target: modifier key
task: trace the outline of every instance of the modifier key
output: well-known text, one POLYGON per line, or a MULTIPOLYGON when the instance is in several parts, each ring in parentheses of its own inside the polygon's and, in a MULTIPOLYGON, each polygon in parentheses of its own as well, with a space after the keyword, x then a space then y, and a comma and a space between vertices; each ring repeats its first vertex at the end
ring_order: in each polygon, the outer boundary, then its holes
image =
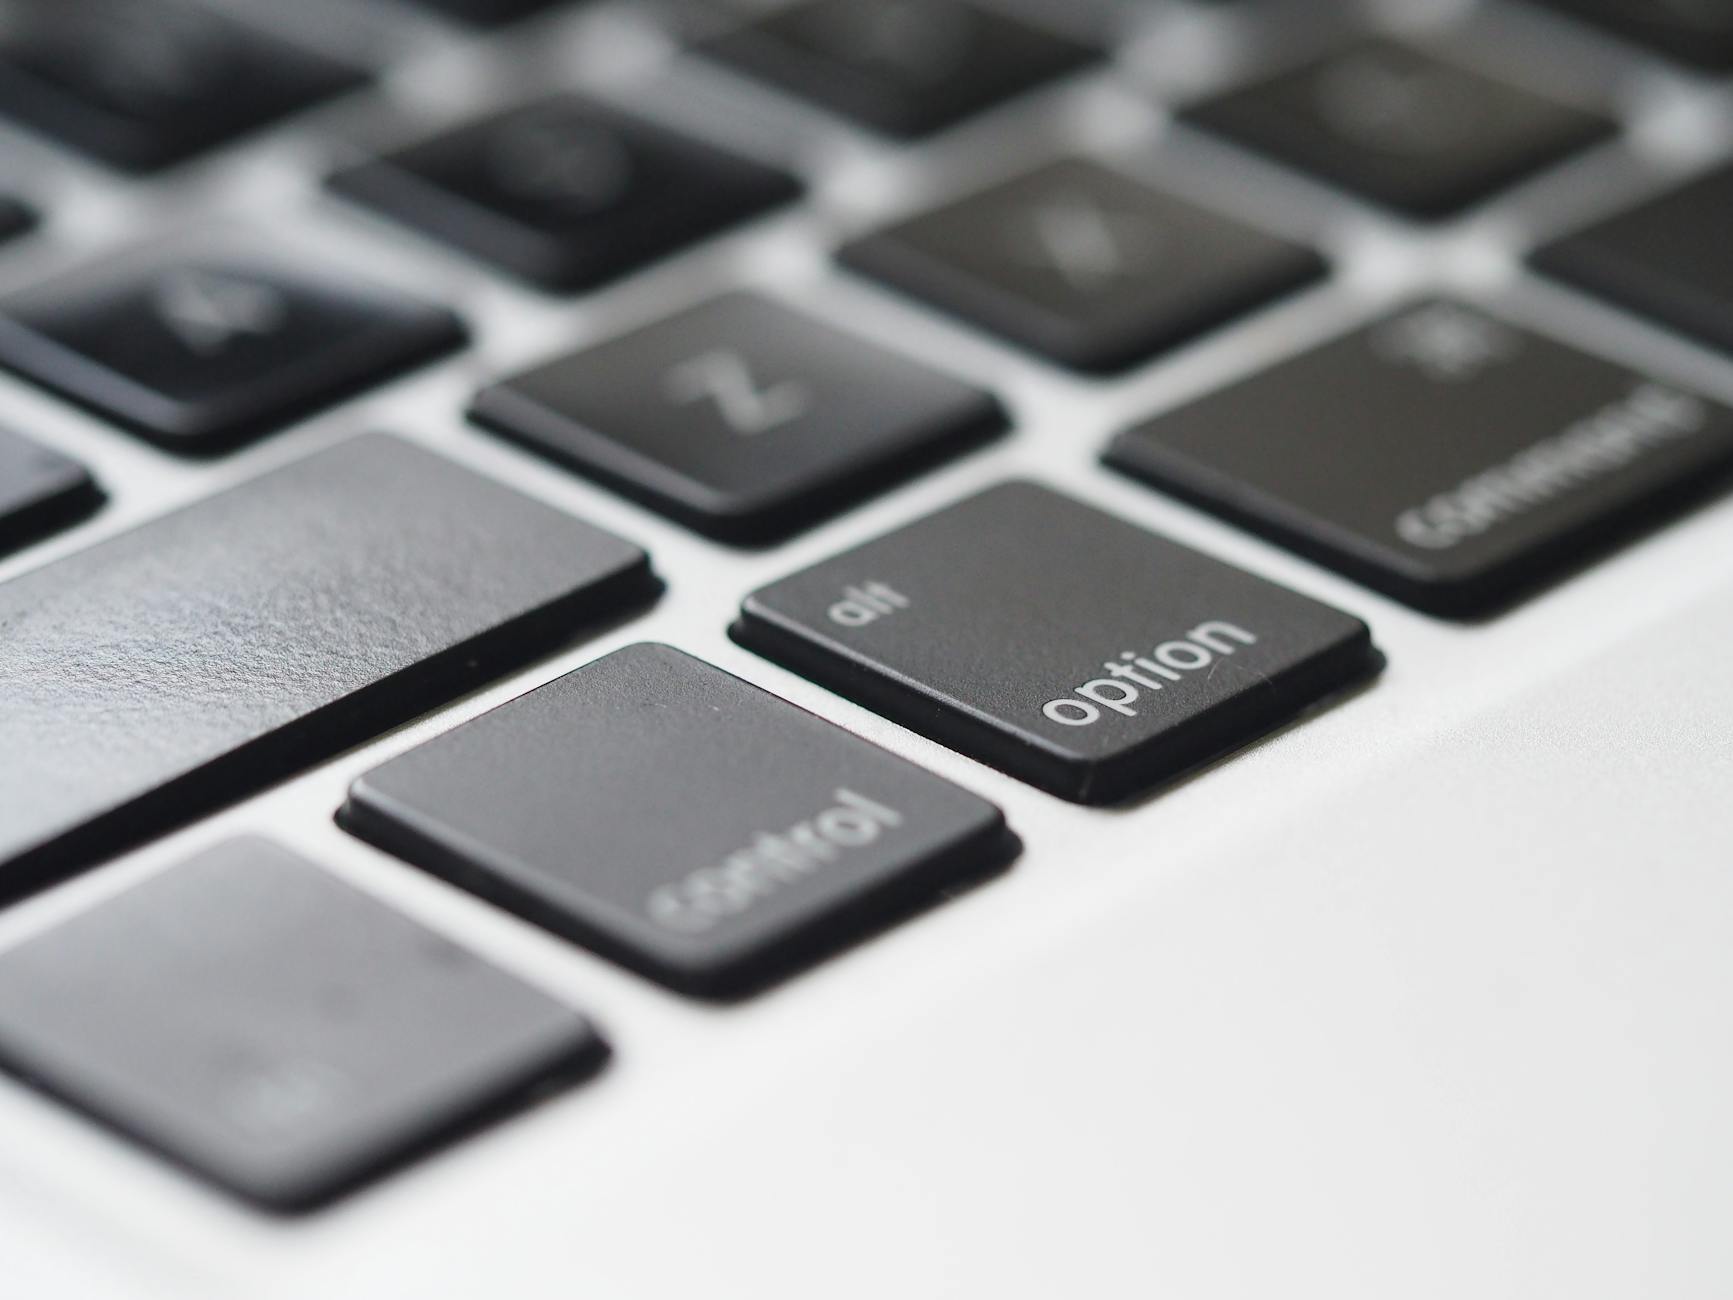
POLYGON ((997 808, 741 680, 665 645, 639 644, 611 654, 389 762, 357 781, 339 819, 352 832, 683 992, 717 998, 742 995, 1009 861, 1016 847, 997 808))
POLYGON ((1110 465, 1256 531, 1426 612, 1459 618, 1491 615, 1717 487, 1733 470, 1733 411, 1704 397, 1491 315, 1470 303, 1436 300, 1416 304, 1122 433, 1106 454, 1110 465))
POLYGON ((750 595, 733 633, 737 641, 933 739, 1063 797, 1090 804, 1121 802, 1258 737, 1377 671, 1382 662, 1360 620, 1031 483, 1012 481, 750 595))

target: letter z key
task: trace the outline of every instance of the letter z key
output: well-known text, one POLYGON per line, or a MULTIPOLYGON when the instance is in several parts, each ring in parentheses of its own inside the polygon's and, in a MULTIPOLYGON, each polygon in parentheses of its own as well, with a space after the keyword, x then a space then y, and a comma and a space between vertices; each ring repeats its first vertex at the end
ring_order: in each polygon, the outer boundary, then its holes
POLYGON ((734 630, 735 640, 909 727, 1062 797, 1093 805, 1125 800, 1254 739, 1377 671, 1381 663, 1366 626, 1351 616, 1158 537, 1035 484, 1007 483, 751 595, 734 630))
POLYGON ((571 353, 482 390, 471 411, 478 423, 597 479, 709 536, 739 544, 777 540, 1004 430, 1005 414, 992 395, 901 355, 881 349, 755 294, 736 292, 720 296, 607 342, 571 353))

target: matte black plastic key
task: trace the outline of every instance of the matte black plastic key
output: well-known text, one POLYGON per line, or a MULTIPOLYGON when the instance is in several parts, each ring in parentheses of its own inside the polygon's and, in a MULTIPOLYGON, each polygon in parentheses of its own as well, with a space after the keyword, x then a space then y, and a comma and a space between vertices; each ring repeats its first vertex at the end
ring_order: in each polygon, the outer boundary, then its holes
POLYGON ((24 0, 6 7, 6 25, 0 29, 0 112, 115 167, 144 172, 176 163, 366 83, 366 73, 224 15, 202 0, 24 0))
POLYGON ((1709 72, 1733 71, 1733 7, 1719 0, 1612 0, 1531 0, 1599 26, 1615 34, 1648 47, 1669 58, 1709 72))
POLYGON ((1724 166, 1543 247, 1531 258, 1538 269, 1719 348, 1733 353, 1733 194, 1733 166, 1724 166))
POLYGON ((38 217, 35 211, 24 203, 12 197, 0 195, 0 243, 8 242, 32 230, 38 224, 38 217))
POLYGON ((1448 216, 1612 134, 1617 128, 1607 117, 1548 99, 1393 41, 1373 38, 1198 105, 1185 112, 1189 121, 1375 201, 1425 219, 1448 216))
POLYGON ((1124 801, 1253 740, 1376 672, 1382 662, 1359 620, 1031 483, 1007 483, 751 594, 732 633, 738 642, 916 731, 1069 800, 1097 804, 1124 801))
POLYGON ((781 171, 590 100, 568 94, 509 109, 339 173, 329 180, 332 190, 549 291, 589 289, 790 201, 802 191, 798 182, 781 171))
POLYGON ((468 24, 484 27, 495 27, 518 21, 563 6, 571 7, 575 0, 407 0, 421 7, 468 24))
POLYGON ((105 261, 0 299, 0 364, 172 450, 193 454, 218 452, 459 346, 466 336, 462 323, 445 309, 348 274, 314 269, 221 237, 199 246, 190 241, 105 261))
POLYGON ((1062 161, 920 215, 847 246, 839 255, 845 264, 1065 365, 1088 371, 1112 371, 1131 366, 1324 275, 1325 263, 1312 251, 1171 196, 1091 162, 1062 161))
POLYGON ((97 507, 102 495, 84 466, 59 453, 0 428, 0 555, 22 544, 71 523, 97 507))
POLYGON ((877 130, 900 137, 916 137, 946 128, 1012 97, 1098 61, 1100 51, 963 0, 808 0, 735 29, 703 46, 706 53, 775 86, 877 130))
POLYGON ((636 645, 596 661, 375 770, 356 783, 339 819, 351 831, 652 977, 691 994, 729 997, 750 991, 1009 861, 1016 848, 994 806, 740 680, 664 645, 636 645))
POLYGON ((478 1121, 595 1071, 608 1049, 583 1017, 274 844, 246 838, 222 844, 0 954, 0 1064, 241 1197, 278 1212, 311 1209, 478 1121))
POLYGON ((18 892, 210 809, 394 726, 503 670, 569 641, 595 620, 615 617, 655 593, 646 556, 638 548, 395 438, 375 434, 340 445, 0 584, 0 896, 18 892))
POLYGON ((1115 439, 1108 463, 1258 531, 1424 611, 1465 616, 1489 614, 1541 583, 1561 576, 1624 535, 1711 488, 1733 465, 1733 411, 1669 384, 1512 325, 1464 303, 1425 302, 1155 419, 1115 439))
POLYGON ((735 542, 766 541, 787 534, 1003 429, 1006 416, 992 395, 756 295, 733 292, 617 339, 571 354, 482 390, 471 411, 474 419, 601 480, 707 534, 735 542))

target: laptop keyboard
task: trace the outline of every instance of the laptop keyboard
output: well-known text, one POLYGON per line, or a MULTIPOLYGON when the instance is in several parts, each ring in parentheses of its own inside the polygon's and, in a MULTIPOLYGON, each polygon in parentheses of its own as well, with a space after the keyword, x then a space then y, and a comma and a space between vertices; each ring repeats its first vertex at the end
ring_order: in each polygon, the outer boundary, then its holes
MULTIPOLYGON (((93 441, 0 429, 0 768, 0 899, 19 900, 413 723, 417 731, 326 810, 388 872, 397 858, 685 995, 744 999, 1014 866, 1016 816, 677 647, 631 644, 463 720, 442 708, 663 602, 733 608, 738 646, 973 762, 1072 803, 1124 805, 1378 685, 1377 624, 1033 481, 921 499, 891 530, 782 563, 774 547, 1021 432, 1020 378, 1049 371, 1079 385, 1133 383, 1362 272, 1276 201, 1297 172, 1361 225, 1402 235, 1494 219, 1532 181, 1550 197, 1534 280, 1621 324, 1733 347, 1723 230, 1733 211, 1728 172, 1657 182, 1620 167, 1620 109, 1583 67, 1724 66, 1733 29, 1708 8, 1639 18, 1621 4, 1490 1, 1455 23, 1286 36, 1307 5, 823 0, 754 7, 488 0, 329 4, 291 16, 184 0, 11 3, 0 36, 0 111, 91 193, 156 212, 153 230, 89 236, 49 182, 0 203, 0 363, 17 376, 15 411, 76 406, 93 441), (1142 40, 1207 31, 1236 53, 1170 96, 1172 151, 1058 147, 1046 117, 1130 87, 1142 40), (901 207, 833 216, 818 141, 886 170, 940 160, 901 207), (375 423, 374 402, 410 373, 432 378, 472 443, 375 423), (841 294, 793 295, 773 276, 780 221, 819 229, 841 294), (1533 87, 1465 53, 1500 28, 1572 35, 1533 87), (736 581, 721 592, 663 573, 632 532, 663 516, 736 581), (297 170, 269 230, 208 220, 250 182, 253 151, 297 170), (503 71, 504 95, 424 92, 467 59, 503 71), (474 449, 526 449, 536 491, 504 486, 474 449), (858 329, 838 304, 854 293, 909 323, 905 335, 858 329), (528 356, 510 333, 513 312, 557 327, 559 346, 528 356), (567 475, 610 493, 595 524, 568 507, 567 475), (93 475, 77 454, 142 436, 93 475), (663 111, 663 77, 690 87, 682 113, 663 111), (139 512, 173 465, 179 498, 139 512), (654 73, 632 72, 640 48, 667 51, 654 73), (583 75, 546 75, 581 44, 583 75), (297 230, 313 209, 330 242, 297 230)), ((15 1073, 253 1203, 309 1209, 493 1114, 592 1074, 609 1051, 586 1018, 352 891, 289 847, 243 835, 0 950, 0 1059, 15 1073)), ((1119 432, 1078 421, 1072 455, 1105 485, 1136 479, 1436 617, 1489 619, 1714 492, 1733 469, 1733 411, 1645 359, 1571 341, 1437 283, 1362 300, 1346 329, 1318 328, 1119 432)))

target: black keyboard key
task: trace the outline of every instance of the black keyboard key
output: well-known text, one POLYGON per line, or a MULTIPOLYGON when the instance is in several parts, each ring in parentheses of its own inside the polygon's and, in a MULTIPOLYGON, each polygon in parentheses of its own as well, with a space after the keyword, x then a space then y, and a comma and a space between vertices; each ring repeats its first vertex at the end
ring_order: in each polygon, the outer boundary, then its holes
POLYGON ((1537 268, 1728 352, 1733 350, 1733 243, 1727 236, 1733 228, 1733 167, 1724 167, 1540 249, 1532 259, 1537 268))
POLYGON ((663 645, 636 645, 591 664, 366 774, 355 786, 339 818, 353 832, 679 990, 706 996, 737 996, 790 971, 966 881, 1006 865, 1016 846, 994 806, 740 680, 663 645))
POLYGON ((464 326, 444 309, 347 274, 320 271, 240 248, 181 246, 115 258, 0 299, 0 364, 173 450, 197 454, 221 450, 448 351, 464 342, 464 326))
POLYGON ((614 617, 655 590, 644 553, 635 547, 395 438, 375 434, 348 442, 0 584, 0 897, 188 819, 387 729, 571 638, 595 619, 614 617))
POLYGON ((38 217, 34 210, 18 200, 5 196, 0 196, 0 244, 19 237, 33 229, 38 223, 38 217))
POLYGON ((765 16, 713 40, 705 48, 710 55, 779 88, 874 129, 900 137, 916 137, 946 128, 1016 95, 1080 69, 1101 58, 1097 50, 962 0, 810 0, 765 16))
POLYGON ((97 507, 102 496, 86 468, 71 459, 0 428, 0 554, 71 523, 97 507))
POLYGON ((854 243, 840 253, 844 263, 1069 367, 1090 371, 1122 370, 1322 276, 1326 267, 1316 253, 1143 185, 1092 163, 1066 160, 946 205, 854 243))
POLYGON ((365 83, 365 73, 220 14, 198 0, 12 0, 0 31, 0 113, 123 170, 146 171, 174 164, 365 83))
POLYGON ((565 357, 482 391, 471 413, 483 424, 602 480, 707 534, 737 542, 778 538, 1004 428, 1005 414, 991 395, 755 295, 733 292, 616 340, 565 357))
POLYGON ((1371 39, 1198 105, 1185 113, 1189 121, 1385 205, 1425 219, 1447 217, 1616 132, 1606 117, 1548 99, 1386 39, 1371 39))
POLYGON ((1378 670, 1366 625, 1354 618, 1031 483, 1008 483, 765 588, 748 597, 733 636, 745 646, 958 751, 1070 800, 1098 805, 1126 800, 1254 739, 1378 670))
POLYGON ((1578 565, 1593 551, 1708 486, 1716 474, 1733 468, 1733 412, 1666 384, 1455 303, 1431 302, 1412 307, 1119 436, 1107 454, 1109 463, 1251 528, 1422 610, 1449 615, 1482 615, 1578 565))
POLYGON ((1646 46, 1674 60, 1713 72, 1733 71, 1733 5, 1720 0, 1590 0, 1534 0, 1551 8, 1600 26, 1613 33, 1646 46))
POLYGON ((486 27, 498 26, 524 19, 570 3, 572 0, 412 0, 421 7, 469 24, 486 27))
POLYGON ((335 175, 329 183, 336 192, 550 291, 589 289, 796 198, 802 187, 783 172, 589 100, 562 96, 501 112, 335 175))
POLYGON ((268 841, 245 839, 223 843, 0 955, 0 1059, 8 1068, 235 1194, 276 1212, 311 1209, 474 1122, 596 1070, 608 1049, 583 1017, 268 841))

